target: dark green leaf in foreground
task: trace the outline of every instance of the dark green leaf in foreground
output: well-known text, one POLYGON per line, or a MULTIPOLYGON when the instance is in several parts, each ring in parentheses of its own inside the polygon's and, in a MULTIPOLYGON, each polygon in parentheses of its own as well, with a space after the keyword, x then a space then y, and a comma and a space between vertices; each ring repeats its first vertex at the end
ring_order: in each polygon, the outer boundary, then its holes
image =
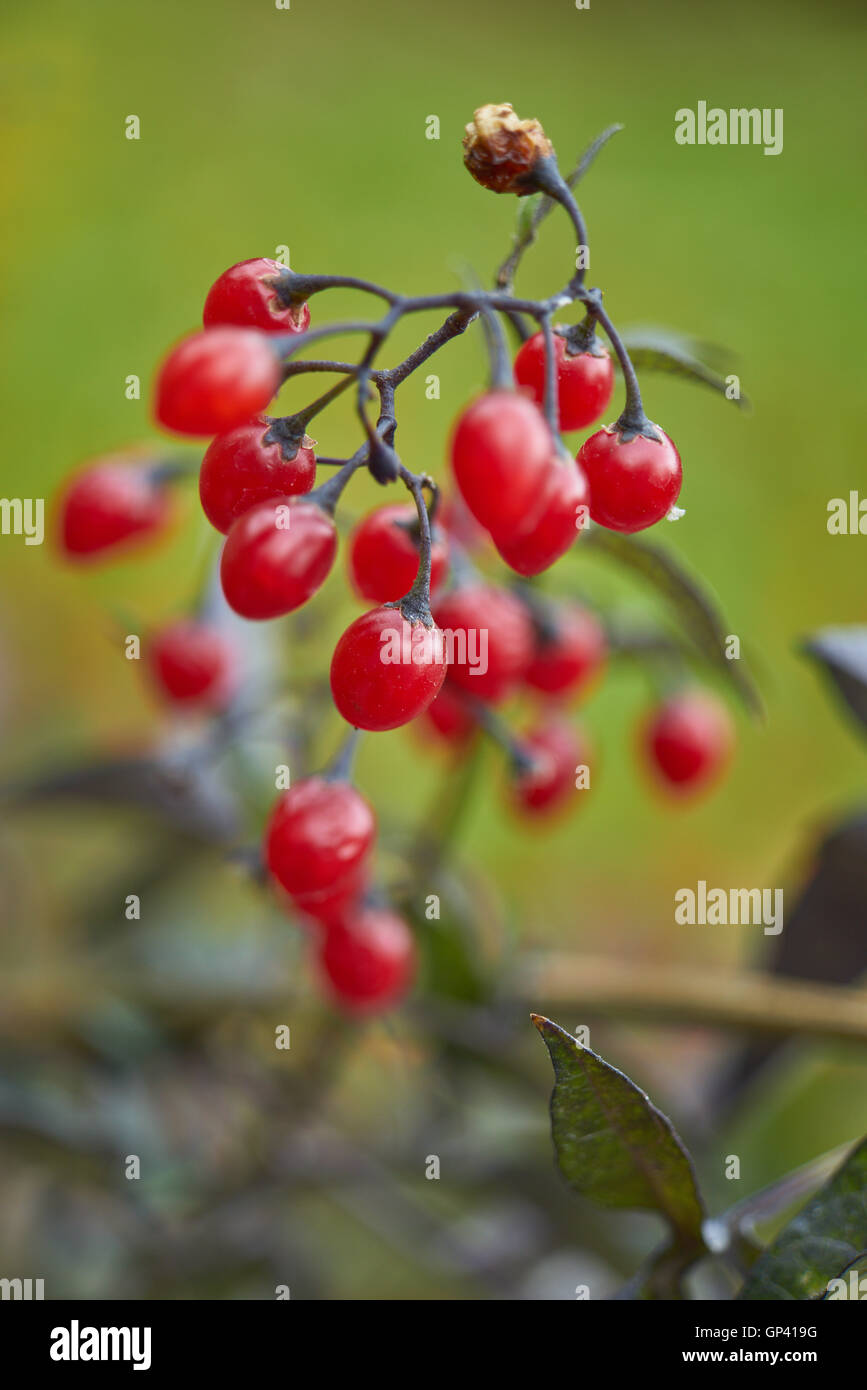
MULTIPOLYGON (((725 396, 730 385, 726 377, 718 373, 699 356, 702 347, 687 337, 665 329, 648 328, 628 331, 622 335, 633 364, 637 371, 659 370, 703 384, 725 396)), ((749 409, 749 402, 745 395, 726 396, 742 409, 749 409)))
POLYGON ((830 1179, 802 1209, 758 1259, 738 1298, 747 1301, 793 1301, 821 1298, 829 1280, 835 1278, 867 1249, 867 1142, 867 1138, 858 1145, 830 1179))
POLYGON ((839 693, 862 727, 867 727, 867 626, 848 626, 824 629, 805 642, 804 650, 820 664, 831 678, 839 693))
POLYGON ((596 526, 587 529, 581 541, 582 548, 591 547, 619 562, 640 576, 671 604, 696 647, 711 667, 729 680, 750 712, 757 716, 763 713, 762 701, 742 659, 727 659, 726 647, 727 630, 715 602, 671 556, 653 543, 596 526))
POLYGON ((568 1183, 582 1195, 607 1207, 653 1209, 667 1219, 679 1248, 699 1253, 703 1248, 702 1232, 703 1210, 690 1157, 667 1117, 661 1113, 631 1080, 546 1017, 530 1015, 548 1048, 556 1076, 551 1101, 552 1133, 558 1164, 568 1183))

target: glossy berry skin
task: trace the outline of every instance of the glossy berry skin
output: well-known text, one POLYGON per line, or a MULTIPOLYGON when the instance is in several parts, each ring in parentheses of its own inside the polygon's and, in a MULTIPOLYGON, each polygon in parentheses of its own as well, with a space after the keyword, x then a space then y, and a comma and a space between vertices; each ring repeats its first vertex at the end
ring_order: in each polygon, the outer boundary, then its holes
POLYGON ((257 504, 277 497, 303 494, 310 491, 315 482, 316 462, 313 450, 302 445, 292 459, 286 459, 279 441, 267 442, 271 421, 260 415, 233 430, 216 436, 204 455, 199 478, 199 491, 202 507, 209 521, 221 532, 227 533, 233 521, 257 504))
POLYGON ((387 909, 368 907, 346 915, 340 923, 329 927, 319 948, 319 965, 331 992, 338 1003, 353 1013, 371 1013, 385 1009, 397 1003, 410 988, 415 971, 416 955, 411 931, 403 919, 387 909))
POLYGON ((337 710, 352 726, 373 731, 384 731, 401 726, 424 712, 440 690, 446 673, 446 658, 439 632, 419 621, 409 622, 397 606, 381 606, 367 612, 353 622, 340 637, 333 654, 330 675, 332 693, 337 710))
POLYGON ((493 537, 499 554, 514 571, 526 577, 536 575, 548 569, 569 550, 586 522, 588 513, 589 491, 585 477, 576 464, 563 464, 553 458, 549 466, 548 476, 541 490, 541 509, 529 525, 503 540, 493 537))
POLYGON ((271 812, 264 836, 264 858, 271 875, 304 910, 316 916, 316 910, 338 905, 362 886, 364 865, 374 843, 376 828, 374 812, 364 797, 348 783, 313 775, 297 782, 280 796, 271 812))
POLYGON ((479 398, 464 411, 457 422, 451 441, 451 461, 456 482, 468 509, 481 525, 504 539, 530 520, 547 473, 552 451, 552 440, 546 421, 534 403, 521 394, 504 390, 494 390, 479 398))
POLYGON ((218 630, 202 622, 187 620, 168 625, 156 633, 148 644, 147 657, 151 677, 161 696, 170 703, 183 707, 214 711, 224 709, 230 701, 238 685, 237 654, 231 642, 218 630))
POLYGON ((280 362, 266 335, 258 331, 235 327, 218 327, 186 337, 172 350, 161 365, 156 383, 155 414, 158 423, 176 433, 195 436, 213 435, 234 429, 265 409, 277 391, 281 380, 280 362))
POLYGON ((613 530, 631 533, 647 528, 664 518, 677 501, 682 484, 682 469, 679 454, 671 440, 660 430, 660 441, 638 434, 626 443, 614 427, 604 427, 583 443, 576 460, 587 477, 590 490, 590 513, 592 520, 613 530))
POLYGON ((310 320, 309 307, 305 304, 296 309, 281 306, 273 288, 265 283, 267 278, 277 276, 288 267, 268 258, 256 258, 240 262, 228 268, 213 284, 206 298, 203 314, 203 323, 206 328, 221 325, 232 325, 282 333, 302 333, 308 328, 310 320))
POLYGON ((657 709, 648 722, 643 733, 644 750, 658 781, 674 793, 689 795, 702 791, 718 779, 730 759, 734 744, 733 726, 726 707, 711 694, 701 691, 686 691, 669 698, 657 709))
MULTIPOLYGON (((349 540, 348 565, 353 586, 361 598, 380 603, 400 600, 407 594, 416 578, 419 562, 419 550, 416 541, 417 512, 413 505, 391 504, 377 509, 362 519, 355 528, 349 540)), ((448 560, 447 542, 442 532, 435 531, 432 539, 430 588, 434 591, 444 578, 448 560)))
POLYGON ((607 655, 607 640, 602 626, 591 613, 574 604, 557 612, 544 632, 537 631, 534 653, 523 679, 529 687, 550 697, 565 698, 584 693, 604 668, 607 655))
POLYGON ((551 813, 563 807, 574 796, 577 801, 579 795, 575 785, 578 766, 586 762, 586 755, 573 728, 563 720, 547 718, 522 739, 522 747, 532 760, 531 768, 517 774, 512 782, 513 799, 518 808, 529 814, 551 813))
POLYGON ((471 695, 489 703, 499 703, 510 695, 520 682, 532 656, 534 642, 532 625, 525 605, 508 592, 493 587, 470 585, 445 594, 434 606, 434 616, 440 627, 451 634, 449 680, 471 695))
MULTIPOLYGON (((564 337, 554 334, 557 390, 561 430, 569 432, 586 428, 600 418, 610 402, 614 385, 614 371, 609 352, 603 348, 598 356, 585 352, 572 355, 567 354, 564 337)), ((515 359, 514 370, 516 382, 529 389, 537 405, 543 405, 545 394, 545 336, 540 332, 530 337, 521 347, 515 359)))
POLYGON ((224 546, 220 569, 223 592, 231 608, 242 617, 255 620, 274 618, 293 611, 305 603, 325 580, 333 564, 337 546, 337 532, 332 518, 315 503, 284 497, 261 503, 247 511, 232 524, 224 546))
POLYGON ((68 557, 77 561, 97 560, 106 553, 128 548, 167 527, 172 510, 170 493, 153 466, 129 464, 106 459, 85 469, 72 478, 61 495, 58 510, 58 544, 68 557))

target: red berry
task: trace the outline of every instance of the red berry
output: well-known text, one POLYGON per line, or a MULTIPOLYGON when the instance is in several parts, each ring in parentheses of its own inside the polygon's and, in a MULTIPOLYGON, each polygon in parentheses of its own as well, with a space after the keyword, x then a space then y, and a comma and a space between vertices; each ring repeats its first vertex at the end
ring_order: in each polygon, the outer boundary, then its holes
POLYGON ((425 719, 438 736, 446 742, 457 745, 462 745, 471 737, 477 726, 476 722, 465 700, 461 697, 460 688, 453 688, 448 676, 439 693, 429 706, 425 713, 425 719))
MULTIPOLYGON (((554 334, 557 389, 561 430, 568 431, 583 429, 596 421, 607 408, 613 392, 614 371, 609 352, 603 348, 598 355, 586 352, 569 355, 564 337, 554 334)), ((540 332, 530 337, 521 347, 515 359, 514 370, 516 382, 530 389, 537 404, 542 406, 545 394, 545 336, 540 332)))
POLYGON ((578 463, 586 475, 590 490, 590 515, 595 522, 614 530, 632 533, 653 525, 667 515, 679 496, 682 480, 681 460, 673 442, 660 430, 659 441, 638 434, 626 442, 615 427, 604 427, 585 441, 577 456, 578 463))
POLYGON ((576 779, 578 767, 587 762, 586 754, 577 735, 570 725, 561 720, 548 718, 522 739, 522 747, 532 761, 528 769, 517 774, 513 782, 513 796, 516 803, 522 810, 532 813, 549 812, 563 806, 576 791, 576 779))
MULTIPOLYGON (((417 575, 419 560, 417 513, 414 505, 392 504, 377 509, 362 519, 355 528, 350 539, 348 561, 351 579, 360 597, 379 603, 400 600, 408 593, 417 575)), ((442 581, 447 563, 447 543, 442 533, 436 532, 432 543, 430 588, 434 590, 442 581)))
POLYGON ((199 479, 199 492, 203 509, 210 522, 220 531, 226 533, 235 519, 260 502, 279 497, 306 493, 314 486, 316 463, 312 448, 301 445, 293 457, 287 459, 278 436, 268 437, 272 422, 266 417, 259 416, 227 433, 218 435, 209 446, 204 456, 199 479))
POLYGON ((80 472, 67 483, 60 498, 58 520, 59 544, 70 558, 83 561, 100 556, 104 551, 130 547, 128 543, 143 539, 167 526, 171 511, 171 495, 154 465, 132 465, 107 459, 80 472))
POLYGON ((236 689, 238 676, 237 655, 233 646, 221 632, 207 624, 191 620, 181 620, 162 629, 154 635, 148 647, 148 661, 152 678, 163 697, 173 703, 213 710, 224 708, 229 702, 236 689))
POLYGON ((266 335, 254 330, 234 327, 218 327, 188 336, 173 349, 162 363, 156 385, 155 415, 158 422, 173 432, 198 436, 213 435, 234 429, 265 408, 276 393, 281 381, 280 362, 266 335))
POLYGON ((492 703, 506 699, 522 678, 533 652, 533 628, 524 604, 507 592, 493 587, 471 585, 450 592, 438 600, 434 610, 435 619, 447 635, 450 680, 471 695, 492 703))
POLYGON ((539 494, 546 477, 552 449, 551 435, 544 417, 527 397, 507 390, 494 390, 481 397, 466 409, 457 421, 451 443, 452 466, 459 489, 472 515, 487 529, 504 537, 527 522, 538 502, 539 494))
POLYGON ((364 865, 374 842, 376 827, 374 812, 364 797, 346 782, 314 776, 299 781, 281 795, 273 808, 265 831, 264 854, 269 871, 299 906, 315 915, 315 909, 333 905, 344 896, 351 896, 362 886, 364 865))
POLYGON ((350 724, 367 730, 384 731, 405 724, 423 712, 438 693, 446 674, 446 658, 439 630, 420 621, 409 621, 397 606, 383 606, 368 611, 350 625, 338 641, 331 663, 331 689, 337 709, 350 724))
POLYGON ((334 925, 327 931, 319 951, 320 966, 337 1001, 354 1012, 373 1012, 394 1004, 409 990, 415 970, 415 947, 410 929, 401 917, 386 909, 370 907, 350 914, 338 925, 334 925))
POLYGON ((368 886, 367 862, 361 865, 357 871, 330 888, 316 892, 296 894, 292 900, 293 906, 321 927, 327 927, 339 921, 360 902, 368 886))
POLYGON ((549 568, 569 550, 586 522, 588 511, 588 489, 585 477, 577 466, 571 464, 563 466, 555 457, 550 464, 547 478, 541 490, 541 511, 535 515, 530 525, 502 540, 494 538, 499 554, 514 571, 525 576, 536 575, 549 568))
POLYGON ((256 258, 237 263, 223 272, 211 287, 204 304, 203 321, 205 328, 217 325, 232 325, 286 333, 301 333, 309 327, 310 313, 306 303, 297 309, 284 307, 277 298, 274 288, 266 283, 267 279, 280 275, 287 267, 272 259, 256 258))
POLYGON ((643 739, 646 753, 658 778, 672 791, 689 794, 704 789, 720 776, 730 758, 734 743, 734 731, 727 709, 714 696, 702 691, 689 691, 669 697, 653 714, 644 731, 643 739))
POLYGON ((585 690, 603 668, 607 654, 607 643, 604 629, 592 614, 576 605, 572 605, 551 615, 537 631, 534 655, 525 674, 525 683, 534 689, 553 696, 573 696, 585 690))
POLYGON ((306 602, 325 580, 333 563, 337 546, 337 532, 332 518, 316 503, 283 497, 260 503, 239 517, 231 526, 223 550, 220 573, 224 596, 235 612, 248 619, 269 619, 291 612, 306 602))

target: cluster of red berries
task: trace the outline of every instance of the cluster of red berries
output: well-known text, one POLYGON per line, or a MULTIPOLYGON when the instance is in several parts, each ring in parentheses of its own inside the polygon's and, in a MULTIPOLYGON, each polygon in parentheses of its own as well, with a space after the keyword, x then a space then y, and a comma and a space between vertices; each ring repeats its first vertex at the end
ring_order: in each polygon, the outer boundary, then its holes
MULTIPOLYGON (((594 616, 576 605, 556 605, 522 585, 566 554, 589 519, 627 533, 652 525, 669 512, 680 494, 681 468, 677 450, 657 426, 600 428, 569 458, 541 407, 545 397, 545 339, 541 332, 523 342, 513 366, 517 389, 494 387, 462 411, 453 431, 449 453, 458 495, 442 506, 385 505, 358 522, 348 542, 348 572, 357 596, 372 604, 338 639, 330 667, 335 707, 354 728, 382 731, 425 717, 426 727, 459 748, 480 729, 503 728, 492 708, 523 689, 535 698, 538 715, 518 738, 509 737, 512 802, 530 815, 563 806, 588 760, 584 741, 564 715, 565 705, 588 690, 606 662, 606 634, 594 616), (467 542, 484 533, 519 580, 508 590, 482 579, 467 560, 467 542)), ((310 327, 307 303, 286 305, 276 291, 286 267, 260 258, 233 266, 214 283, 205 301, 203 330, 184 339, 163 361, 155 388, 155 419, 175 434, 210 437, 199 475, 200 504, 212 525, 225 536, 219 570, 223 593, 234 612, 251 621, 275 618, 301 608, 324 583, 338 553, 334 477, 317 489, 314 444, 292 417, 272 418, 264 413, 284 379, 284 358, 293 341, 310 327)), ((263 853, 270 875, 297 911, 314 924, 319 964, 336 997, 352 1008, 382 1008, 401 997, 415 968, 412 933, 404 920, 369 896, 375 819, 368 802, 341 777, 307 777, 280 796, 267 827, 263 853)), ((61 500, 61 541, 68 555, 84 560, 165 530, 171 518, 171 467, 114 457, 94 465, 72 481, 61 500)), ((211 713, 225 709, 238 687, 238 656, 222 633, 192 618, 153 633, 146 663, 157 688, 174 705, 211 713)), ((662 780, 681 791, 706 785, 724 764, 732 741, 725 710, 707 695, 672 698, 655 713, 644 742, 662 780)), ((554 335, 560 428, 569 432, 592 425, 608 407, 615 379, 610 354, 593 339, 577 342, 566 331, 554 335)))

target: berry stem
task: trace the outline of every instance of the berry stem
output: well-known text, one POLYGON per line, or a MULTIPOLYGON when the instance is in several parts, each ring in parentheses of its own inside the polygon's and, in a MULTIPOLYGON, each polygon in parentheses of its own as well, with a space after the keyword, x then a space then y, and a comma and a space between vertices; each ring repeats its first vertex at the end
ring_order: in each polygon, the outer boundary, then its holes
POLYGON ((339 781, 349 783, 360 738, 361 730, 357 728, 351 728, 340 747, 322 774, 325 780, 333 782, 339 781))
POLYGON ((595 289, 584 293, 581 298, 587 305, 588 313, 603 329, 612 344, 623 374, 626 391, 626 401, 624 409, 614 426, 625 442, 640 434, 653 439, 660 439, 659 431, 649 420, 644 410, 638 378, 624 343, 609 317, 603 308, 601 291, 595 289))
POLYGON ((544 339, 545 359, 544 412, 553 437, 558 439, 560 430, 558 393, 557 386, 557 366, 551 313, 545 313, 539 320, 544 339))

